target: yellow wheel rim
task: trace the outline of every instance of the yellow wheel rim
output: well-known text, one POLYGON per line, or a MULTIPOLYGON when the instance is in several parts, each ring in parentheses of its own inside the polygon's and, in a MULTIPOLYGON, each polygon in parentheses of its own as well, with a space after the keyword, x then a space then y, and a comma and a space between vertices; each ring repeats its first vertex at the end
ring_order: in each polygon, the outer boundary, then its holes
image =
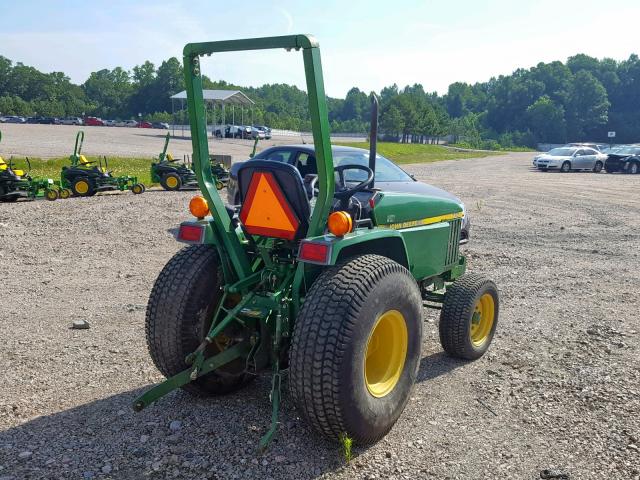
POLYGON ((166 183, 169 188, 176 188, 178 185, 178 179, 172 176, 167 178, 166 183))
POLYGON ((69 198, 70 195, 68 190, 64 189, 63 191, 62 189, 60 196, 62 199, 66 199, 69 198))
POLYGON ((89 190, 89 184, 85 181, 80 181, 75 184, 75 189, 77 193, 82 195, 87 193, 89 190))
POLYGON ((364 365, 365 382, 367 389, 371 395, 378 398, 386 396, 394 389, 399 380, 402 373, 406 357, 408 345, 408 334, 406 322, 403 315, 398 310, 389 310, 381 315, 377 320, 370 334, 367 344, 364 365))
POLYGON ((495 304, 493 296, 489 293, 485 293, 479 299, 475 306, 470 329, 471 341, 475 347, 480 347, 487 341, 491 333, 495 319, 495 304))
POLYGON ((50 200, 54 200, 58 198, 57 192, 56 192, 53 190, 48 190, 46 193, 46 197, 50 200))

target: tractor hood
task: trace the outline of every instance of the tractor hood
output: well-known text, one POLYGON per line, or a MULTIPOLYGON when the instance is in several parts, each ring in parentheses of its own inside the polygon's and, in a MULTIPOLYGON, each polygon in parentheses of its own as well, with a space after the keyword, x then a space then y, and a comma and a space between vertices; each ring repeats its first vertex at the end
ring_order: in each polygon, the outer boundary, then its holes
POLYGON ((375 222, 379 226, 387 226, 393 228, 407 228, 460 218, 463 216, 463 207, 459 202, 452 199, 435 196, 423 195, 408 193, 386 192, 379 192, 376 198, 373 213, 375 222))

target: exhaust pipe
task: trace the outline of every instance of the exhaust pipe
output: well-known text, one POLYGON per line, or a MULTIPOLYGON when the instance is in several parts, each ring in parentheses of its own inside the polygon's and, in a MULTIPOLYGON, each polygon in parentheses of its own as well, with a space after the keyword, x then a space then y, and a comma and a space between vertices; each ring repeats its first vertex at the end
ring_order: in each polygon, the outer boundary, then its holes
MULTIPOLYGON (((369 156, 369 168, 375 173, 376 161, 377 140, 378 122, 378 107, 379 103, 376 95, 373 91, 371 94, 371 122, 369 139, 370 143, 369 156)), ((375 181, 375 174, 374 178, 369 188, 373 188, 375 181)))

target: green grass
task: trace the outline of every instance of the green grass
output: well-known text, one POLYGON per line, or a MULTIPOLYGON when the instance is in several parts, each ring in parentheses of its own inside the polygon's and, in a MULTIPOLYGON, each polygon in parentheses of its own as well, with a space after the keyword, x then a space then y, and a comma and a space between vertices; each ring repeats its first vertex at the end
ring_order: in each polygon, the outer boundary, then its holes
MULTIPOLYGON (((392 160, 398 164, 423 163, 428 163, 446 160, 455 160, 473 158, 478 158, 501 154, 496 152, 457 152, 439 145, 417 144, 405 144, 389 142, 378 142, 377 147, 377 153, 392 160)), ((365 149, 369 149, 369 142, 353 142, 351 143, 338 143, 338 145, 350 146, 365 149)))
POLYGON ((340 441, 342 448, 342 453, 346 463, 350 463, 353 457, 352 450, 353 440, 345 434, 340 434, 340 441))
MULTIPOLYGON (((112 172, 113 176, 121 176, 128 175, 137 177, 139 182, 143 183, 148 187, 154 185, 151 181, 150 170, 152 159, 146 158, 127 158, 117 157, 111 158, 107 157, 108 165, 108 170, 112 172)), ((57 158, 46 160, 30 157, 31 167, 30 175, 34 178, 51 178, 55 180, 59 179, 62 166, 70 166, 69 158, 57 158)), ((12 161, 14 167, 28 172, 28 167, 24 158, 16 158, 14 157, 12 161)), ((99 157, 86 156, 89 160, 98 161, 99 157)))

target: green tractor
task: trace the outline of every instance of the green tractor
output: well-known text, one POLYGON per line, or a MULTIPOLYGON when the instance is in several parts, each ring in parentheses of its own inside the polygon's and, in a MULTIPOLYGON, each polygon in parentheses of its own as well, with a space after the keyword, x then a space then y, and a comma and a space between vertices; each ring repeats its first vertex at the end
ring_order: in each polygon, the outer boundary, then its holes
POLYGON ((85 197, 92 196, 99 192, 117 190, 121 191, 130 190, 135 194, 142 194, 146 189, 142 183, 139 183, 137 177, 133 176, 122 176, 114 177, 108 170, 108 164, 105 156, 99 161, 99 165, 94 161, 88 160, 81 152, 84 139, 84 131, 79 131, 76 136, 74 151, 69 158, 71 166, 62 166, 61 177, 61 184, 64 189, 70 189, 74 196, 85 197))
MULTIPOLYGON (((31 164, 28 158, 25 159, 29 169, 28 172, 14 168, 11 158, 8 164, 0 155, 0 202, 14 202, 21 198, 32 200, 39 197, 43 197, 51 201, 57 200, 59 198, 69 198, 69 192, 61 188, 59 184, 50 179, 36 178, 32 178, 29 173, 31 170, 31 164)), ((0 140, 2 139, 2 135, 0 131, 0 140)))
POLYGON ((375 188, 377 120, 377 102, 373 102, 370 164, 333 164, 319 46, 314 37, 301 35, 188 44, 184 49, 184 68, 196 173, 202 194, 191 199, 190 210, 197 220, 181 223, 176 239, 188 244, 168 262, 153 285, 146 313, 146 335, 151 358, 166 379, 137 398, 132 406, 137 412, 178 387, 196 395, 224 395, 249 384, 262 370, 271 369, 271 423, 259 445, 265 449, 276 430, 285 375, 290 397, 304 418, 321 434, 333 440, 349 437, 358 445, 371 444, 386 435, 401 415, 410 397, 420 364, 423 327, 423 306, 440 309, 440 341, 445 351, 453 357, 472 360, 483 356, 492 341, 498 321, 499 297, 495 283, 479 274, 465 274, 466 262, 459 249, 462 208, 457 202, 429 196, 383 192, 375 188), (318 172, 303 178, 295 167, 281 162, 257 160, 246 162, 238 172, 241 206, 227 207, 219 196, 209 164, 200 57, 211 53, 263 49, 302 50, 318 172))
POLYGON ((170 139, 170 133, 167 132, 163 150, 159 155, 156 162, 152 163, 151 168, 151 174, 152 182, 161 184, 162 188, 169 191, 176 191, 182 189, 198 189, 198 181, 195 172, 184 163, 178 163, 167 150, 170 139))

